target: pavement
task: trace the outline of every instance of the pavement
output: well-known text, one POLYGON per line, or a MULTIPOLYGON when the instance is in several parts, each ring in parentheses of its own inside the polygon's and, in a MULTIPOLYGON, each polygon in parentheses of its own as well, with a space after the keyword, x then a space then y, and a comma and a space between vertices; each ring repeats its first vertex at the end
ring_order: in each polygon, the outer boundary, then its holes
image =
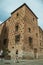
POLYGON ((2 59, 1 61, 0 59, 0 65, 43 65, 43 59, 39 59, 29 60, 19 60, 19 62, 18 63, 13 60, 14 59, 10 60, 6 60, 2 59))

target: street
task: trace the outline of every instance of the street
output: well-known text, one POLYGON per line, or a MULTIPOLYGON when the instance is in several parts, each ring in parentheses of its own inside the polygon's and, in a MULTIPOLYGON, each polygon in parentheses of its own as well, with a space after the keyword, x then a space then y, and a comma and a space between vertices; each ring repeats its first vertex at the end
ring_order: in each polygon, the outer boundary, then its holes
POLYGON ((17 63, 13 60, 0 60, 0 65, 43 65, 43 59, 35 60, 36 59, 32 60, 19 60, 19 62, 17 63))

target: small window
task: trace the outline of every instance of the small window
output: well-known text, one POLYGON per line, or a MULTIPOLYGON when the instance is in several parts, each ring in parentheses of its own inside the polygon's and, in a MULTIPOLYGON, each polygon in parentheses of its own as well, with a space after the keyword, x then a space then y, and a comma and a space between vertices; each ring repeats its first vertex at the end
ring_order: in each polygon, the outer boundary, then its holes
POLYGON ((16 35, 15 37, 15 41, 16 43, 20 41, 20 35, 16 35))
POLYGON ((33 38, 29 37, 29 46, 33 45, 32 44, 32 39, 33 38))
POLYGON ((37 53, 37 48, 34 48, 34 53, 37 53))
POLYGON ((40 45, 41 47, 41 42, 40 45))
POLYGON ((28 28, 28 31, 31 32, 31 30, 32 29, 28 28))
POLYGON ((38 33, 36 33, 36 37, 38 37, 38 33))
POLYGON ((34 22, 34 17, 33 20, 34 22))
POLYGON ((18 31, 19 26, 18 23, 15 27, 15 31, 18 31))
POLYGON ((15 48, 13 47, 12 47, 13 49, 15 48))
POLYGON ((20 13, 17 13, 17 17, 19 14, 20 13))
POLYGON ((8 53, 12 52, 8 50, 8 53))
POLYGON ((4 39, 3 42, 4 45, 6 45, 7 41, 7 39, 4 39))
POLYGON ((16 54, 18 54, 18 50, 16 50, 16 54))

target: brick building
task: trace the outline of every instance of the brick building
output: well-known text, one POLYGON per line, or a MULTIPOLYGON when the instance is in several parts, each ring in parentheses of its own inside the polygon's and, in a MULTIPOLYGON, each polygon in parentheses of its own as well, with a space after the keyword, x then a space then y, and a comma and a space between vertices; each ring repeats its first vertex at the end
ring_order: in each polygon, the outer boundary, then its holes
POLYGON ((42 31, 41 27, 39 27, 39 38, 40 50, 40 55, 43 55, 43 29, 42 31))
POLYGON ((8 54, 12 55, 10 56, 14 58, 16 57, 16 53, 18 49, 18 57, 20 58, 25 57, 26 58, 30 58, 34 57, 35 54, 37 58, 37 53, 39 56, 40 50, 40 45, 42 45, 43 45, 43 43, 42 39, 39 37, 43 35, 41 30, 40 29, 38 25, 38 18, 26 4, 24 4, 17 9, 11 13, 11 17, 10 17, 5 21, 1 24, 0 25, 0 50, 3 49, 3 50, 7 49, 8 50, 8 54), (41 41, 40 43, 40 38, 41 40, 41 41), (41 43, 42 42, 42 44, 41 43))

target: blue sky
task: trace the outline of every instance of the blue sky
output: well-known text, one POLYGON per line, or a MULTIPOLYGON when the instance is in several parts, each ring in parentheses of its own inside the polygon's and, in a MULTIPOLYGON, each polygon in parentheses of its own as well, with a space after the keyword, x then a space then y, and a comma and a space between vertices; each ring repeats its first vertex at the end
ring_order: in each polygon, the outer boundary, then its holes
POLYGON ((26 3, 30 8, 36 15, 38 18, 38 24, 43 30, 43 0, 0 0, 0 23, 4 21, 10 16, 11 16, 10 13, 16 9, 24 3, 26 3))

